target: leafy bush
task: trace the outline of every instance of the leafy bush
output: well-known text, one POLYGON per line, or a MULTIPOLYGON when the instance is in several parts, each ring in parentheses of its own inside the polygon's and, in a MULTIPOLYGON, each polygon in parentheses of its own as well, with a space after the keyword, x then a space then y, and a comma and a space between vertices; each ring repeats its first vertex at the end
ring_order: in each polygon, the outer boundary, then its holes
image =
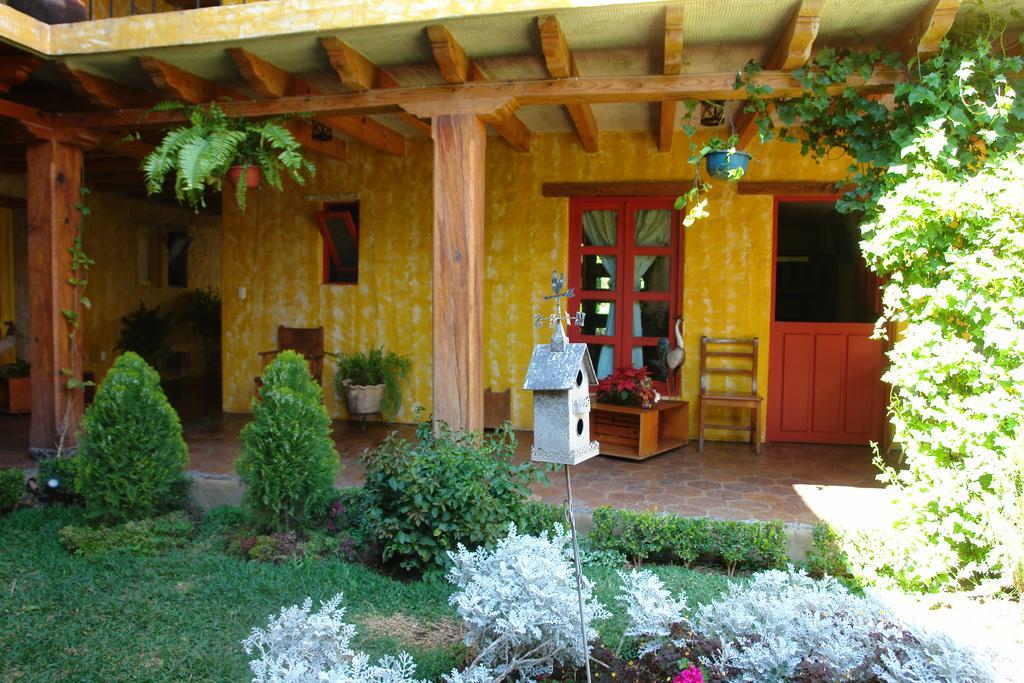
POLYGON ((335 355, 336 363, 335 386, 338 394, 343 396, 347 384, 370 386, 383 384, 385 388, 381 408, 383 413, 391 415, 397 413, 401 406, 401 382, 405 380, 411 370, 411 360, 406 356, 402 356, 390 351, 385 352, 383 347, 376 347, 367 352, 341 353, 335 355))
POLYGON ((563 507, 559 505, 554 505, 540 501, 528 500, 523 505, 519 520, 516 524, 517 528, 524 534, 531 535, 538 535, 543 532, 554 532, 557 526, 564 526, 568 524, 563 507))
POLYGON ((706 637, 720 639, 720 652, 703 663, 731 680, 758 681, 792 680, 802 673, 816 672, 816 680, 855 680, 960 682, 994 681, 994 674, 986 661, 959 647, 944 636, 926 633, 897 619, 878 604, 853 595, 831 577, 817 582, 801 572, 771 570, 754 575, 749 584, 731 584, 727 595, 699 608, 693 620, 694 629, 706 637))
POLYGON ((176 319, 172 311, 161 313, 159 305, 148 309, 144 303, 140 302, 139 308, 121 318, 122 327, 116 349, 127 352, 135 352, 154 368, 161 368, 171 353, 169 338, 175 327, 176 319))
POLYGON ((843 549, 840 535, 826 522, 819 522, 812 528, 812 543, 807 560, 808 571, 812 576, 819 577, 825 576, 850 577, 850 562, 847 552, 843 549))
POLYGON ((787 540, 782 522, 750 521, 746 522, 684 517, 669 513, 642 512, 601 507, 595 510, 593 516, 594 528, 588 537, 595 548, 621 552, 637 565, 648 560, 681 563, 688 566, 696 560, 724 565, 731 576, 737 568, 750 569, 777 568, 785 565, 787 556, 787 540))
POLYGON ((678 625, 687 623, 684 614, 687 605, 685 596, 673 596, 665 587, 662 581, 650 571, 640 571, 634 570, 628 573, 621 571, 617 573, 622 583, 622 591, 615 599, 625 607, 628 624, 623 634, 623 639, 630 638, 642 639, 641 655, 654 651, 666 644, 678 625))
POLYGON ((381 543, 383 560, 397 559, 403 568, 423 570, 447 566, 449 551, 462 544, 472 548, 494 541, 502 535, 509 521, 523 518, 530 482, 543 478, 543 471, 530 463, 514 465, 515 436, 506 426, 482 437, 468 432, 456 433, 443 426, 436 437, 429 423, 418 425, 416 441, 408 441, 391 434, 380 447, 362 456, 367 468, 365 489, 369 497, 368 520, 372 535, 381 543))
POLYGON ((20 501, 25 487, 24 474, 21 469, 13 468, 11 469, 0 469, 0 512, 8 512, 16 508, 20 501))
POLYGON ((167 400, 159 384, 159 375, 135 353, 126 352, 117 359, 101 384, 83 419, 78 452, 79 470, 76 485, 85 500, 87 512, 92 518, 108 522, 118 522, 160 513, 181 504, 188 484, 183 474, 188 461, 187 450, 178 416, 167 400))
POLYGON ((246 488, 244 501, 261 528, 280 532, 300 528, 325 515, 330 503, 339 460, 331 435, 331 421, 323 405, 321 387, 310 377, 305 359, 293 351, 283 351, 264 371, 259 397, 252 402, 253 418, 241 431, 242 453, 236 463, 237 471, 246 488))
MULTIPOLYGON (((476 652, 476 656, 463 673, 454 672, 450 680, 530 680, 539 675, 549 674, 557 663, 583 664, 579 606, 575 571, 568 546, 571 540, 561 528, 556 535, 521 536, 511 524, 507 536, 497 542, 493 550, 482 548, 471 551, 462 546, 450 555, 453 565, 446 578, 458 588, 450 600, 467 626, 466 645, 476 652)), ((606 609, 592 597, 592 583, 583 577, 584 612, 588 635, 597 636, 592 623, 610 617, 606 609)))
POLYGON ((41 460, 38 465, 37 476, 38 484, 48 499, 69 502, 77 502, 82 500, 77 484, 80 462, 79 455, 67 457, 58 457, 41 460), (55 482, 57 486, 50 486, 51 481, 55 482))
POLYGON ((257 655, 249 662, 254 683, 322 681, 337 683, 426 683, 414 680, 415 665, 410 656, 403 652, 396 657, 386 656, 371 664, 367 655, 351 648, 351 640, 356 637, 356 627, 344 621, 345 610, 341 603, 344 597, 340 593, 322 604, 318 612, 311 614, 312 600, 307 598, 301 606, 295 605, 282 609, 278 616, 270 616, 266 629, 254 628, 249 636, 242 644, 247 655, 257 655))
POLYGON ((193 532, 194 524, 184 512, 176 511, 163 516, 131 521, 115 526, 67 526, 60 529, 59 534, 60 539, 65 548, 76 555, 89 556, 113 552, 125 552, 136 555, 154 555, 172 548, 183 546, 193 532))

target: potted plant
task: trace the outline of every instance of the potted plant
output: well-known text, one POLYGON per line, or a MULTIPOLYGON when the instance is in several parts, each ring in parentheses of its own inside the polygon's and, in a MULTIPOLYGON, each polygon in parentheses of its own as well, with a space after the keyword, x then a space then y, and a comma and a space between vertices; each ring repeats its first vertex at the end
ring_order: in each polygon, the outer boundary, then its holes
POLYGON ((661 400, 661 396, 655 389, 647 368, 622 367, 600 381, 595 388, 598 401, 616 405, 633 406, 649 409, 661 400))
POLYGON ((30 368, 29 362, 19 359, 12 363, 0 366, 0 411, 10 413, 26 413, 31 411, 31 391, 30 368))
POLYGON ((338 395, 345 397, 349 413, 353 415, 366 415, 376 413, 391 415, 397 413, 401 405, 401 382, 406 379, 411 369, 411 359, 376 346, 368 352, 361 352, 333 354, 336 362, 335 387, 338 395))
POLYGON ((159 145, 144 158, 142 165, 148 194, 153 195, 162 191, 166 177, 173 172, 175 193, 178 200, 194 208, 205 207, 205 194, 208 189, 221 191, 225 175, 235 186, 235 199, 243 213, 246 205, 246 191, 256 187, 263 181, 280 191, 282 187, 282 171, 287 172, 299 185, 306 182, 305 174, 315 174, 315 166, 303 156, 300 144, 278 118, 255 121, 226 115, 215 103, 204 106, 187 106, 177 102, 157 104, 156 111, 183 109, 187 112, 187 123, 168 131, 159 145))

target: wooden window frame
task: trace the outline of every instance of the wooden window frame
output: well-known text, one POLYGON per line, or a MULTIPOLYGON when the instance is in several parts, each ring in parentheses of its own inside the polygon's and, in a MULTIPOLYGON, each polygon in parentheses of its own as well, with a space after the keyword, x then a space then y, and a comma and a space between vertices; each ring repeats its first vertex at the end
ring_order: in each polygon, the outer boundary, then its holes
MULTIPOLYGON (((577 312, 585 300, 611 301, 615 303, 615 332, 610 336, 582 335, 579 328, 571 327, 568 333, 571 341, 592 344, 613 344, 615 350, 613 370, 632 364, 632 347, 656 345, 661 337, 637 336, 632 335, 633 323, 633 301, 669 301, 669 327, 666 332, 670 345, 674 345, 674 324, 682 309, 681 287, 684 270, 685 233, 681 223, 682 213, 674 208, 675 196, 648 197, 618 196, 614 197, 570 197, 569 245, 568 254, 569 261, 568 276, 569 287, 575 287, 575 298, 570 300, 567 307, 570 313, 577 312), (632 292, 634 257, 642 255, 670 256, 670 286, 668 292, 632 292), (635 224, 636 212, 643 209, 668 209, 672 213, 671 244, 663 247, 639 246, 635 244, 635 224), (583 246, 582 214, 588 210, 617 210, 619 235, 615 246, 583 246), (616 289, 612 292, 604 290, 584 290, 582 286, 582 260, 585 255, 602 255, 615 256, 620 265, 616 266, 616 289)), ((655 381, 655 386, 662 392, 668 391, 666 382, 655 381)), ((597 359, 592 359, 596 367, 597 359)))
POLYGON ((350 207, 355 203, 347 203, 327 207, 315 214, 319 231, 321 235, 322 255, 322 277, 321 284, 326 285, 351 286, 358 284, 359 274, 359 229, 353 220, 351 208, 339 208, 343 206, 350 207), (357 263, 355 267, 346 267, 341 264, 341 260, 328 228, 328 223, 333 220, 343 220, 356 251, 357 263), (332 262, 337 272, 354 274, 354 280, 350 282, 336 282, 330 280, 330 276, 332 262))

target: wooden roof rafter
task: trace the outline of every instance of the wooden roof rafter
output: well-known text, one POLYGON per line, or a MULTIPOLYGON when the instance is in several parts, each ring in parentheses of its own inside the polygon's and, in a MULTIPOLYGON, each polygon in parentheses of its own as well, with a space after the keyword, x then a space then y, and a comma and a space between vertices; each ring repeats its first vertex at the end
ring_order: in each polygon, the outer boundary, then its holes
MULTIPOLYGON (((451 83, 481 82, 489 80, 476 63, 471 60, 447 28, 442 25, 431 25, 426 29, 435 60, 444 78, 451 83)), ((514 111, 519 107, 513 100, 491 113, 483 114, 478 117, 486 124, 490 126, 514 149, 521 152, 530 152, 531 132, 514 111)))
POLYGON ((26 54, 0 56, 0 93, 8 92, 12 88, 27 81, 33 72, 37 70, 43 63, 40 58, 26 54))
MULTIPOLYGON (((773 70, 790 71, 803 67, 809 62, 826 0, 802 0, 789 21, 780 39, 763 65, 765 69, 773 70)), ((741 111, 745 105, 741 105, 741 110, 737 115, 733 125, 736 134, 739 138, 738 147, 743 148, 752 141, 758 130, 756 124, 757 112, 741 111)), ((770 115, 770 109, 764 115, 770 115)))
MULTIPOLYGON (((355 91, 362 92, 376 88, 392 89, 401 87, 399 83, 385 71, 375 65, 358 52, 339 39, 331 37, 320 38, 320 43, 332 67, 343 85, 355 91)), ((429 137, 431 133, 430 123, 406 112, 396 112, 397 117, 415 130, 429 137)))
MULTIPOLYGON (((665 8, 665 15, 663 61, 663 73, 667 75, 677 75, 681 73, 683 64, 683 25, 684 11, 682 5, 671 5, 665 8)), ((657 133, 658 149, 661 153, 671 151, 678 107, 678 102, 674 100, 661 101, 659 108, 659 125, 657 133)))
MULTIPOLYGON (((188 103, 197 104, 216 102, 220 105, 230 101, 244 101, 249 99, 242 94, 179 68, 173 65, 149 56, 139 57, 140 63, 157 86, 170 94, 188 103)), ((342 141, 323 142, 313 139, 311 125, 305 121, 291 121, 286 126, 304 148, 341 160, 347 159, 347 149, 342 141)))
MULTIPOLYGON (((569 47, 557 17, 550 15, 538 19, 538 26, 540 33, 542 49, 549 74, 556 79, 575 79, 581 76, 575 59, 569 47)), ((566 103, 566 107, 573 122, 585 151, 593 153, 599 150, 599 129, 590 103, 566 103)))
POLYGON ((152 107, 162 99, 155 93, 125 85, 119 82, 99 76, 83 70, 73 68, 66 63, 62 63, 57 66, 73 90, 97 106, 109 108, 145 108, 152 107))
POLYGON ((904 63, 909 62, 912 58, 925 59, 937 53, 941 42, 950 30, 958 12, 962 0, 931 0, 915 18, 895 37, 888 44, 888 49, 901 53, 904 63))

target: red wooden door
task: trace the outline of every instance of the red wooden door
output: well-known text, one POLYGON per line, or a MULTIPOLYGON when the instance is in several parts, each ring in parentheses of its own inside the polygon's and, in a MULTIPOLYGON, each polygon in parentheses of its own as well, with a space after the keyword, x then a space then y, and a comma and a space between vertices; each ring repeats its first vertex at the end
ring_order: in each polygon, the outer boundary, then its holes
POLYGON ((769 379, 766 439, 772 441, 862 445, 883 440, 887 392, 881 379, 885 366, 885 342, 871 339, 878 305, 878 283, 859 257, 855 227, 844 218, 830 214, 832 197, 776 199, 771 338, 769 346, 769 379), (832 230, 838 237, 826 236, 832 230))

